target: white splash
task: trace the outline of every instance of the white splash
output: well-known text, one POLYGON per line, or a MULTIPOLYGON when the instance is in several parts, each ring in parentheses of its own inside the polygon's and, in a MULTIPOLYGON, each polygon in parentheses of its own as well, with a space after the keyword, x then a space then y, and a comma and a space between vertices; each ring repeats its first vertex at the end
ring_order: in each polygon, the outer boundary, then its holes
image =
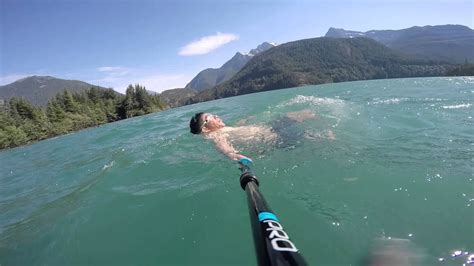
POLYGON ((382 100, 381 100, 378 98, 374 98, 372 103, 368 103, 369 105, 371 104, 375 105, 384 104, 398 104, 402 102, 408 101, 410 99, 408 98, 393 98, 382 100))
POLYGON ((291 99, 287 102, 277 105, 277 107, 281 107, 298 104, 309 103, 313 105, 342 105, 346 102, 344 100, 329 98, 326 97, 320 98, 321 97, 311 96, 298 95, 291 99))
POLYGON ((102 170, 106 170, 110 168, 114 165, 115 161, 111 161, 109 164, 105 164, 102 169, 102 170))
POLYGON ((471 104, 469 103, 467 104, 451 105, 446 106, 442 106, 442 108, 447 109, 452 109, 467 108, 471 107, 471 104))
POLYGON ((474 254, 471 254, 467 259, 466 263, 470 264, 474 264, 474 254))

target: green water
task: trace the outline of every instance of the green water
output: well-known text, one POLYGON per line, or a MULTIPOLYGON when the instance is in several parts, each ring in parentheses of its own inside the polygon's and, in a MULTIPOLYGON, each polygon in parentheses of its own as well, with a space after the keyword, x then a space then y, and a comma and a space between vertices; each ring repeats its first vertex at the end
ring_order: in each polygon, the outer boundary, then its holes
POLYGON ((189 119, 195 112, 204 111, 218 113, 229 126, 244 118, 250 123, 269 124, 288 112, 308 109, 317 114, 316 118, 296 126, 307 136, 297 139, 295 147, 277 148, 260 145, 239 147, 255 161, 254 171, 261 181, 261 190, 296 245, 311 265, 364 265, 375 249, 376 238, 409 239, 411 252, 420 257, 420 263, 426 265, 463 265, 469 256, 450 257, 455 250, 474 253, 474 179, 473 166, 474 130, 473 123, 474 77, 364 81, 303 87, 241 96, 188 106, 90 129, 0 153, 0 265, 225 265, 255 265, 256 261, 245 194, 238 184, 239 172, 236 165, 217 152, 209 142, 188 132, 189 119), (335 133, 335 141, 324 137, 330 128, 335 133))

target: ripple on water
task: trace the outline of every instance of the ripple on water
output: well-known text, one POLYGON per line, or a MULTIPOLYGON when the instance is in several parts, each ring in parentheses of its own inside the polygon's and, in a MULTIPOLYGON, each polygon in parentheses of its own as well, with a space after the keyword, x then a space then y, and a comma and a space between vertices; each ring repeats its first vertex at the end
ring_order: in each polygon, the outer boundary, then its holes
POLYGON ((127 194, 135 196, 144 196, 166 191, 179 191, 179 194, 185 197, 190 196, 198 192, 203 191, 209 188, 211 186, 205 185, 211 182, 203 182, 204 180, 193 177, 173 177, 173 178, 164 180, 145 182, 137 184, 134 184, 118 186, 113 187, 112 190, 118 192, 127 194))
MULTIPOLYGON (((193 211, 205 213, 206 207, 201 200, 201 193, 214 199, 229 185, 225 179, 232 164, 201 138, 188 133, 189 118, 196 112, 206 110, 222 114, 226 121, 238 121, 248 115, 254 115, 250 122, 266 123, 285 113, 308 109, 316 115, 315 120, 308 120, 301 128, 306 134, 301 145, 286 149, 268 150, 256 160, 256 170, 266 163, 275 167, 264 167, 258 174, 275 182, 265 182, 269 197, 280 192, 293 200, 284 201, 288 208, 294 204, 315 233, 332 228, 330 237, 335 236, 333 247, 347 255, 346 261, 330 252, 321 254, 322 260, 342 264, 357 263, 358 257, 350 254, 354 248, 349 237, 359 243, 369 242, 383 228, 399 237, 406 237, 429 250, 434 264, 442 257, 446 266, 473 262, 471 227, 466 221, 472 218, 472 149, 472 103, 473 87, 462 83, 474 84, 474 78, 451 78, 447 80, 430 78, 344 83, 276 91, 193 105, 143 117, 115 123, 0 153, 0 248, 7 247, 27 261, 39 264, 60 261, 66 256, 71 264, 87 259, 92 264, 106 260, 113 264, 124 263, 122 258, 98 251, 106 244, 115 244, 117 238, 112 231, 97 242, 91 226, 102 224, 110 230, 124 222, 116 218, 130 215, 126 208, 108 209, 113 215, 102 215, 103 221, 95 220, 107 205, 101 204, 108 192, 110 199, 137 200, 135 204, 156 204, 155 198, 162 197, 171 208, 183 210, 193 201, 193 211), (94 222, 81 229, 73 223, 87 218, 94 222), (328 128, 334 128, 335 141, 328 141, 328 128), (3 224, 12 225, 4 231, 3 224), (312 174, 318 175, 318 179, 310 178, 312 174)), ((138 217, 126 233, 120 245, 125 249, 137 251, 133 259, 147 261, 157 254, 143 253, 133 240, 151 222, 138 217)), ((193 223, 177 220, 171 220, 172 227, 164 227, 164 240, 181 237, 180 232, 206 232, 214 224, 194 218, 193 223)), ((291 229, 297 234, 308 236, 301 242, 302 250, 311 250, 320 235, 314 237, 302 226, 291 229)), ((139 238, 144 247, 156 245, 156 238, 139 238)), ((189 249, 191 258, 198 255, 199 249, 189 249)), ((246 204, 239 200, 242 213, 247 213, 246 204)), ((223 255, 223 260, 232 261, 232 255, 223 255)), ((161 256, 156 264, 168 263, 161 256)), ((4 250, 0 250, 0 261, 4 259, 4 250)), ((160 235, 160 227, 151 227, 160 235)))

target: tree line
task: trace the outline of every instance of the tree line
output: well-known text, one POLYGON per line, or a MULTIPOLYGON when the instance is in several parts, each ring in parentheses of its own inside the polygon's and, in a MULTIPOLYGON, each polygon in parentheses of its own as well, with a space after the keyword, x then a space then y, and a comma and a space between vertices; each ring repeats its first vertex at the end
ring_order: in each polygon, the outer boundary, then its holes
POLYGON ((233 78, 211 89, 202 91, 188 101, 188 104, 255 92, 294 87, 304 85, 375 79, 414 77, 442 76, 455 67, 454 65, 447 63, 423 60, 409 55, 402 54, 373 40, 365 38, 344 39, 326 38, 314 38, 287 43, 270 49, 253 57, 233 78))
POLYGON ((124 96, 111 89, 105 89, 91 88, 82 92, 76 93, 65 90, 49 101, 46 107, 38 107, 23 98, 11 98, 8 103, 0 106, 0 149, 10 148, 36 141, 45 139, 90 127, 159 111, 165 109, 165 105, 158 95, 150 95, 142 85, 129 85, 124 96))

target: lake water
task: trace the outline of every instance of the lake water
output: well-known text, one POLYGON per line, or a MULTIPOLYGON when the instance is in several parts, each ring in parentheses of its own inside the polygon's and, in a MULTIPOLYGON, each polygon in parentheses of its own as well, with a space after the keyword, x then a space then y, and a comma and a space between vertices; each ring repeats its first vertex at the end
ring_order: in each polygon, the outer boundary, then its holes
POLYGON ((300 251, 311 265, 362 265, 385 250, 393 250, 422 265, 462 265, 474 251, 474 125, 474 77, 425 78, 364 81, 301 87, 240 96, 188 106, 122 121, 0 152, 0 265, 225 265, 255 265, 256 261, 245 193, 240 187, 238 166, 216 151, 210 142, 189 133, 189 120, 194 113, 202 111, 216 113, 230 126, 245 118, 248 124, 270 125, 289 112, 307 110, 315 114, 314 118, 294 125, 295 138, 289 144, 276 147, 251 143, 237 148, 254 160, 253 172, 259 177, 261 191, 300 251), (330 138, 328 132, 333 132, 335 139, 330 138))

